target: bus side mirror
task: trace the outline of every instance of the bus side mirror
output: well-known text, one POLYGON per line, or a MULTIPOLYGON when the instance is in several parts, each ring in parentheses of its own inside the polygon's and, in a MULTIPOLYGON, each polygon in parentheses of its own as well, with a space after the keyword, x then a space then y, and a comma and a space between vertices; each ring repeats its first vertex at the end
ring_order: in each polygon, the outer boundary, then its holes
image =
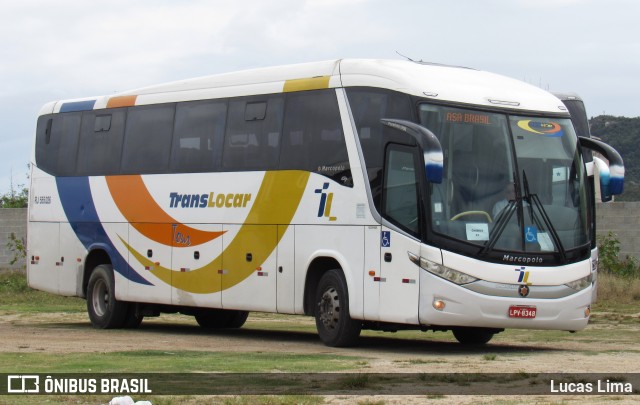
POLYGON ((591 138, 583 137, 579 137, 579 141, 581 146, 592 150, 600 154, 609 161, 608 165, 603 159, 594 156, 594 165, 598 173, 600 180, 601 201, 605 202, 610 201, 612 195, 617 195, 622 193, 624 188, 624 174, 625 172, 623 160, 619 153, 612 147, 605 143, 591 138))
POLYGON ((381 123, 386 126, 407 133, 415 139, 420 147, 423 153, 425 165, 425 171, 427 180, 432 183, 441 183, 443 176, 443 161, 444 163, 442 148, 440 143, 436 136, 428 129, 418 124, 409 121, 397 119, 381 119, 381 123))
POLYGON ((597 157, 593 157, 593 162, 595 170, 594 171, 594 176, 596 176, 596 181, 600 180, 599 181, 600 189, 600 200, 603 202, 608 202, 612 200, 612 196, 610 190, 610 172, 609 167, 606 162, 601 159, 597 157))

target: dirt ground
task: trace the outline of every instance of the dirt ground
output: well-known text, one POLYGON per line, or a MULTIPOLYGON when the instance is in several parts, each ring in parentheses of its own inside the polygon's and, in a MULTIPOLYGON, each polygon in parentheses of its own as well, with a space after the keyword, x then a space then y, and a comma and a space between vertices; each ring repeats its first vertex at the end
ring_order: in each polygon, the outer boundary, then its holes
MULTIPOLYGON (((367 366, 361 372, 388 373, 513 373, 517 372, 538 373, 640 373, 640 321, 615 325, 607 323, 589 325, 586 330, 578 333, 585 339, 570 338, 552 341, 527 343, 501 339, 496 339, 483 348, 468 348, 442 338, 443 334, 425 333, 421 340, 373 336, 362 336, 360 346, 355 348, 331 348, 323 345, 315 333, 266 330, 256 326, 267 321, 276 323, 291 322, 286 318, 262 314, 251 315, 243 328, 236 330, 206 331, 198 327, 193 318, 179 315, 164 315, 144 321, 140 328, 135 330, 96 330, 91 327, 86 314, 36 313, 7 314, 0 309, 0 352, 38 352, 53 353, 130 351, 137 350, 194 350, 203 351, 312 353, 356 356, 366 358, 367 366), (614 329, 624 331, 622 340, 595 341, 589 337, 590 331, 611 329, 613 335, 614 329)), ((400 403, 422 403, 423 398, 366 397, 369 402, 382 401, 387 404, 400 403)), ((549 399, 528 397, 526 402, 545 403, 573 402, 572 397, 562 396, 549 399)), ((459 396, 454 403, 497 403, 492 400, 469 396, 459 396)), ((640 395, 618 397, 617 404, 640 403, 640 395)), ((324 399, 329 403, 350 403, 353 398, 330 396, 324 399)), ((602 397, 575 397, 582 403, 601 403, 602 397)), ((313 318, 295 317, 298 322, 313 325, 313 318)), ((509 403, 509 397, 496 397, 509 403)), ((516 398, 513 403, 521 402, 516 398)))

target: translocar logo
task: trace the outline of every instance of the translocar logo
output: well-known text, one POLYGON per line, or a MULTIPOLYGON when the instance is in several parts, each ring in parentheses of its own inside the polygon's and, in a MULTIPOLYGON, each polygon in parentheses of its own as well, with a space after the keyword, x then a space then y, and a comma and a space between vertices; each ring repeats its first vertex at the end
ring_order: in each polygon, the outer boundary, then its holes
POLYGON ((252 194, 237 193, 216 193, 212 192, 204 194, 180 194, 176 192, 171 192, 169 196, 170 200, 170 208, 235 208, 246 207, 249 201, 251 201, 252 194))
POLYGON ((336 221, 337 217, 331 215, 331 210, 333 199, 334 193, 330 193, 325 191, 329 188, 329 183, 325 182, 321 188, 315 190, 315 194, 320 194, 320 200, 318 212, 317 217, 327 217, 331 221, 336 221))

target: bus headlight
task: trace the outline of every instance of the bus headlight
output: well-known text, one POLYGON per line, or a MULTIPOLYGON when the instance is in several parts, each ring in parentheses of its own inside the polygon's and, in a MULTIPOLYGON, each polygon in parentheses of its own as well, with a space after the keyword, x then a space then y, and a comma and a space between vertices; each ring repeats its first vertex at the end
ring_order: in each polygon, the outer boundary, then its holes
POLYGON ((473 282, 478 280, 478 279, 462 272, 455 270, 423 258, 420 258, 420 267, 425 270, 437 276, 445 279, 459 285, 466 284, 473 282))
POLYGON ((592 273, 587 276, 582 278, 565 284, 567 286, 577 291, 580 291, 588 287, 592 284, 592 273))

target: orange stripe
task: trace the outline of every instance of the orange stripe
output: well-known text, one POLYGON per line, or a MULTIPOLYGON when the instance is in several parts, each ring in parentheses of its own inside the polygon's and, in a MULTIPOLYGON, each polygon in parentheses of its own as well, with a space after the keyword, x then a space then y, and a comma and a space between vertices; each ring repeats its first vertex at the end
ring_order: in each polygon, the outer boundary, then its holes
POLYGON ((225 232, 210 232, 200 230, 181 224, 163 210, 152 197, 142 179, 140 175, 127 175, 125 176, 109 176, 105 177, 109 189, 115 203, 122 214, 133 227, 146 237, 157 242, 168 246, 183 247, 199 245, 216 239, 225 232), (175 236, 180 232, 182 240, 189 239, 189 244, 175 244, 175 236))
POLYGON ((127 107, 136 105, 137 95, 132 96, 118 96, 110 98, 107 103, 107 108, 127 107))

